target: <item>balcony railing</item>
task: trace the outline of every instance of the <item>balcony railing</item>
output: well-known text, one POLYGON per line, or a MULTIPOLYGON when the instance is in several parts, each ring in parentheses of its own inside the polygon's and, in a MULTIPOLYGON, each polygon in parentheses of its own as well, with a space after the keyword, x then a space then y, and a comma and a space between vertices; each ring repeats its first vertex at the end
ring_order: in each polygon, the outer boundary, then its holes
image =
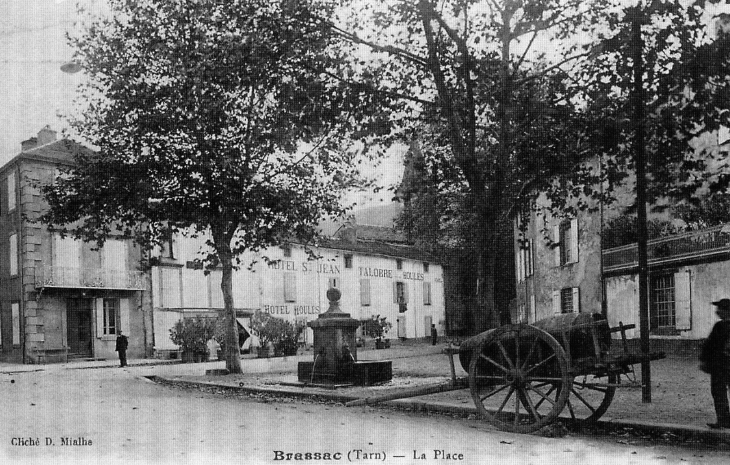
MULTIPOLYGON (((699 259, 730 254, 730 228, 727 224, 701 230, 689 232, 668 237, 650 240, 647 244, 647 252, 648 264, 652 266, 672 263, 692 259, 699 259)), ((603 264, 604 272, 620 271, 627 270, 638 266, 638 247, 636 243, 624 246, 603 250, 603 264)))
POLYGON ((126 290, 144 290, 144 273, 140 271, 126 270, 93 269, 51 266, 43 266, 37 269, 35 284, 37 288, 80 288, 126 290))

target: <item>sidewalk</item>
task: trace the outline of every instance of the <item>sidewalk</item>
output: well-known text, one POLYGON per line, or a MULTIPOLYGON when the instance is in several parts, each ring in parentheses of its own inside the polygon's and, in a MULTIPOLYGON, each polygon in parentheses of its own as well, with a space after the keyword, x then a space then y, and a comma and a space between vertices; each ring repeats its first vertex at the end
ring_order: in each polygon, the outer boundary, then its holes
MULTIPOLYGON (((358 348, 358 360, 393 360, 393 380, 383 385, 364 387, 359 386, 333 389, 299 386, 297 378, 298 361, 312 361, 312 351, 305 351, 298 356, 261 359, 246 354, 242 359, 244 374, 219 376, 205 374, 207 370, 225 368, 225 363, 221 361, 183 364, 177 360, 139 359, 130 360, 128 370, 141 376, 155 375, 157 381, 181 384, 202 385, 276 395, 315 397, 343 402, 405 389, 448 382, 451 378, 448 358, 443 352, 446 347, 444 343, 433 346, 423 341, 395 341, 390 349, 376 350, 371 347, 358 348), (142 373, 139 367, 147 367, 142 373)), ((700 372, 695 358, 671 356, 651 363, 652 403, 643 404, 641 388, 618 388, 611 405, 598 423, 609 426, 661 431, 704 440, 718 440, 730 443, 730 430, 710 430, 705 423, 716 421, 709 386, 709 375, 700 372)), ((385 402, 389 406, 463 415, 475 415, 476 411, 468 389, 464 389, 423 396, 406 398, 385 402)), ((118 367, 118 360, 108 360, 72 362, 63 364, 25 365, 0 363, 0 373, 8 373, 118 367)), ((454 361, 457 377, 467 377, 455 356, 454 361)), ((636 375, 640 378, 640 365, 635 365, 636 375)))
MULTIPOLYGON (((244 373, 240 375, 206 376, 205 370, 224 367, 224 362, 162 366, 154 370, 159 381, 223 387, 252 392, 325 398, 344 402, 360 398, 383 394, 395 390, 447 382, 451 379, 448 357, 443 352, 447 344, 430 345, 424 342, 408 342, 404 344, 394 344, 391 349, 378 350, 363 348, 358 349, 358 360, 377 360, 388 359, 393 361, 393 380, 385 385, 365 387, 350 387, 334 389, 297 386, 297 362, 312 359, 311 351, 295 357, 242 360, 244 373)), ((695 358, 669 356, 651 363, 652 403, 642 403, 641 388, 618 388, 610 407, 598 423, 602 425, 661 431, 699 439, 712 439, 730 443, 730 430, 710 430, 706 423, 716 421, 709 386, 709 375, 701 372, 695 358)), ((390 401, 384 404, 423 411, 433 411, 468 415, 477 414, 468 388, 424 396, 406 398, 390 401)), ((457 378, 468 376, 454 357, 457 378)), ((635 365, 636 375, 640 380, 640 365, 635 365)))

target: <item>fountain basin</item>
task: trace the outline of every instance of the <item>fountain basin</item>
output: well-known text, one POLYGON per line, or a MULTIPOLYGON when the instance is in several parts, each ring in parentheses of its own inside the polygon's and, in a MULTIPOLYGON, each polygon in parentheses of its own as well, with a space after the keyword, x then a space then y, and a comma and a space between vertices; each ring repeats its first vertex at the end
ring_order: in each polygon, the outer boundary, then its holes
POLYGON ((299 362, 298 367, 298 381, 307 384, 335 384, 348 385, 367 386, 390 381, 392 378, 392 361, 388 360, 368 361, 362 360, 353 362, 343 367, 337 372, 316 369, 314 373, 312 373, 315 362, 311 361, 299 362))

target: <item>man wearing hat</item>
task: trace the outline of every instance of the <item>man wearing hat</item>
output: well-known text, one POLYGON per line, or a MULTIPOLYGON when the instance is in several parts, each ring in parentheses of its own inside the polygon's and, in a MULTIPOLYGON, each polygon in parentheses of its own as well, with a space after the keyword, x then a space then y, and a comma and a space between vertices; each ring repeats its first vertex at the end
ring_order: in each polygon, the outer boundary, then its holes
POLYGON ((713 398, 717 419, 716 423, 708 423, 709 427, 714 429, 725 428, 730 428, 730 404, 728 400, 728 389, 730 389, 730 299, 725 298, 711 303, 718 308, 716 314, 721 320, 715 324, 702 349, 700 357, 701 369, 710 374, 711 394, 713 398))

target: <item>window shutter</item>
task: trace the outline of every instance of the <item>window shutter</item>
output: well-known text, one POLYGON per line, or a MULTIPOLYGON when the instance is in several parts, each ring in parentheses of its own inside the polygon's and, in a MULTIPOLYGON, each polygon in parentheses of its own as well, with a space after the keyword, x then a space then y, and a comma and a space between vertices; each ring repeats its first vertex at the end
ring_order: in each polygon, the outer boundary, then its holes
POLYGON ((371 302, 370 301, 370 283, 369 279, 360 279, 360 298, 362 306, 369 306, 371 302))
POLYGON ((552 301, 553 313, 556 314, 560 314, 561 312, 561 295, 560 290, 554 290, 552 294, 552 301))
POLYGON ((95 308, 96 330, 96 337, 101 338, 104 333, 104 304, 103 306, 104 298, 98 298, 94 300, 95 308))
POLYGON ((518 240, 517 245, 517 251, 515 255, 515 259, 516 273, 517 281, 518 283, 522 281, 522 272, 521 265, 522 253, 521 255, 522 250, 521 249, 518 240))
POLYGON ((20 303, 11 303, 12 329, 12 341, 13 345, 20 345, 20 303))
POLYGON ((403 288, 404 292, 403 291, 404 297, 404 303, 408 303, 409 302, 408 285, 408 284, 404 282, 403 284, 403 288))
MULTIPOLYGON (((536 298, 534 294, 530 296, 530 314, 532 317, 532 322, 537 321, 536 306, 536 298)), ((529 321, 529 316, 528 318, 528 323, 529 321)))
POLYGON ((571 260, 574 263, 579 261, 578 232, 578 218, 571 219, 570 234, 571 260))
POLYGON ((690 271, 680 271, 674 275, 675 289, 675 294, 676 316, 675 326, 677 330, 691 330, 691 296, 690 271))
POLYGON ((124 299, 119 299, 119 309, 120 317, 119 315, 120 328, 128 337, 131 335, 130 326, 130 310, 129 299, 124 299))
POLYGON ((553 227, 553 236, 554 248, 555 266, 561 266, 560 239, 560 225, 558 224, 553 227))
POLYGON ((296 302, 296 275, 293 273, 284 273, 284 300, 287 302, 296 302))
POLYGON ((430 305, 431 303, 431 287, 430 282, 425 282, 424 280, 423 285, 423 304, 426 305, 430 305))
POLYGON ((573 313, 579 313, 580 311, 580 298, 579 287, 576 287, 572 288, 572 298, 573 310, 572 308, 573 313))
POLYGON ((397 287, 397 283, 395 280, 393 283, 393 303, 398 303, 397 287))
POLYGON ((10 275, 14 276, 18 274, 18 238, 17 234, 14 234, 9 237, 9 263, 10 275))

